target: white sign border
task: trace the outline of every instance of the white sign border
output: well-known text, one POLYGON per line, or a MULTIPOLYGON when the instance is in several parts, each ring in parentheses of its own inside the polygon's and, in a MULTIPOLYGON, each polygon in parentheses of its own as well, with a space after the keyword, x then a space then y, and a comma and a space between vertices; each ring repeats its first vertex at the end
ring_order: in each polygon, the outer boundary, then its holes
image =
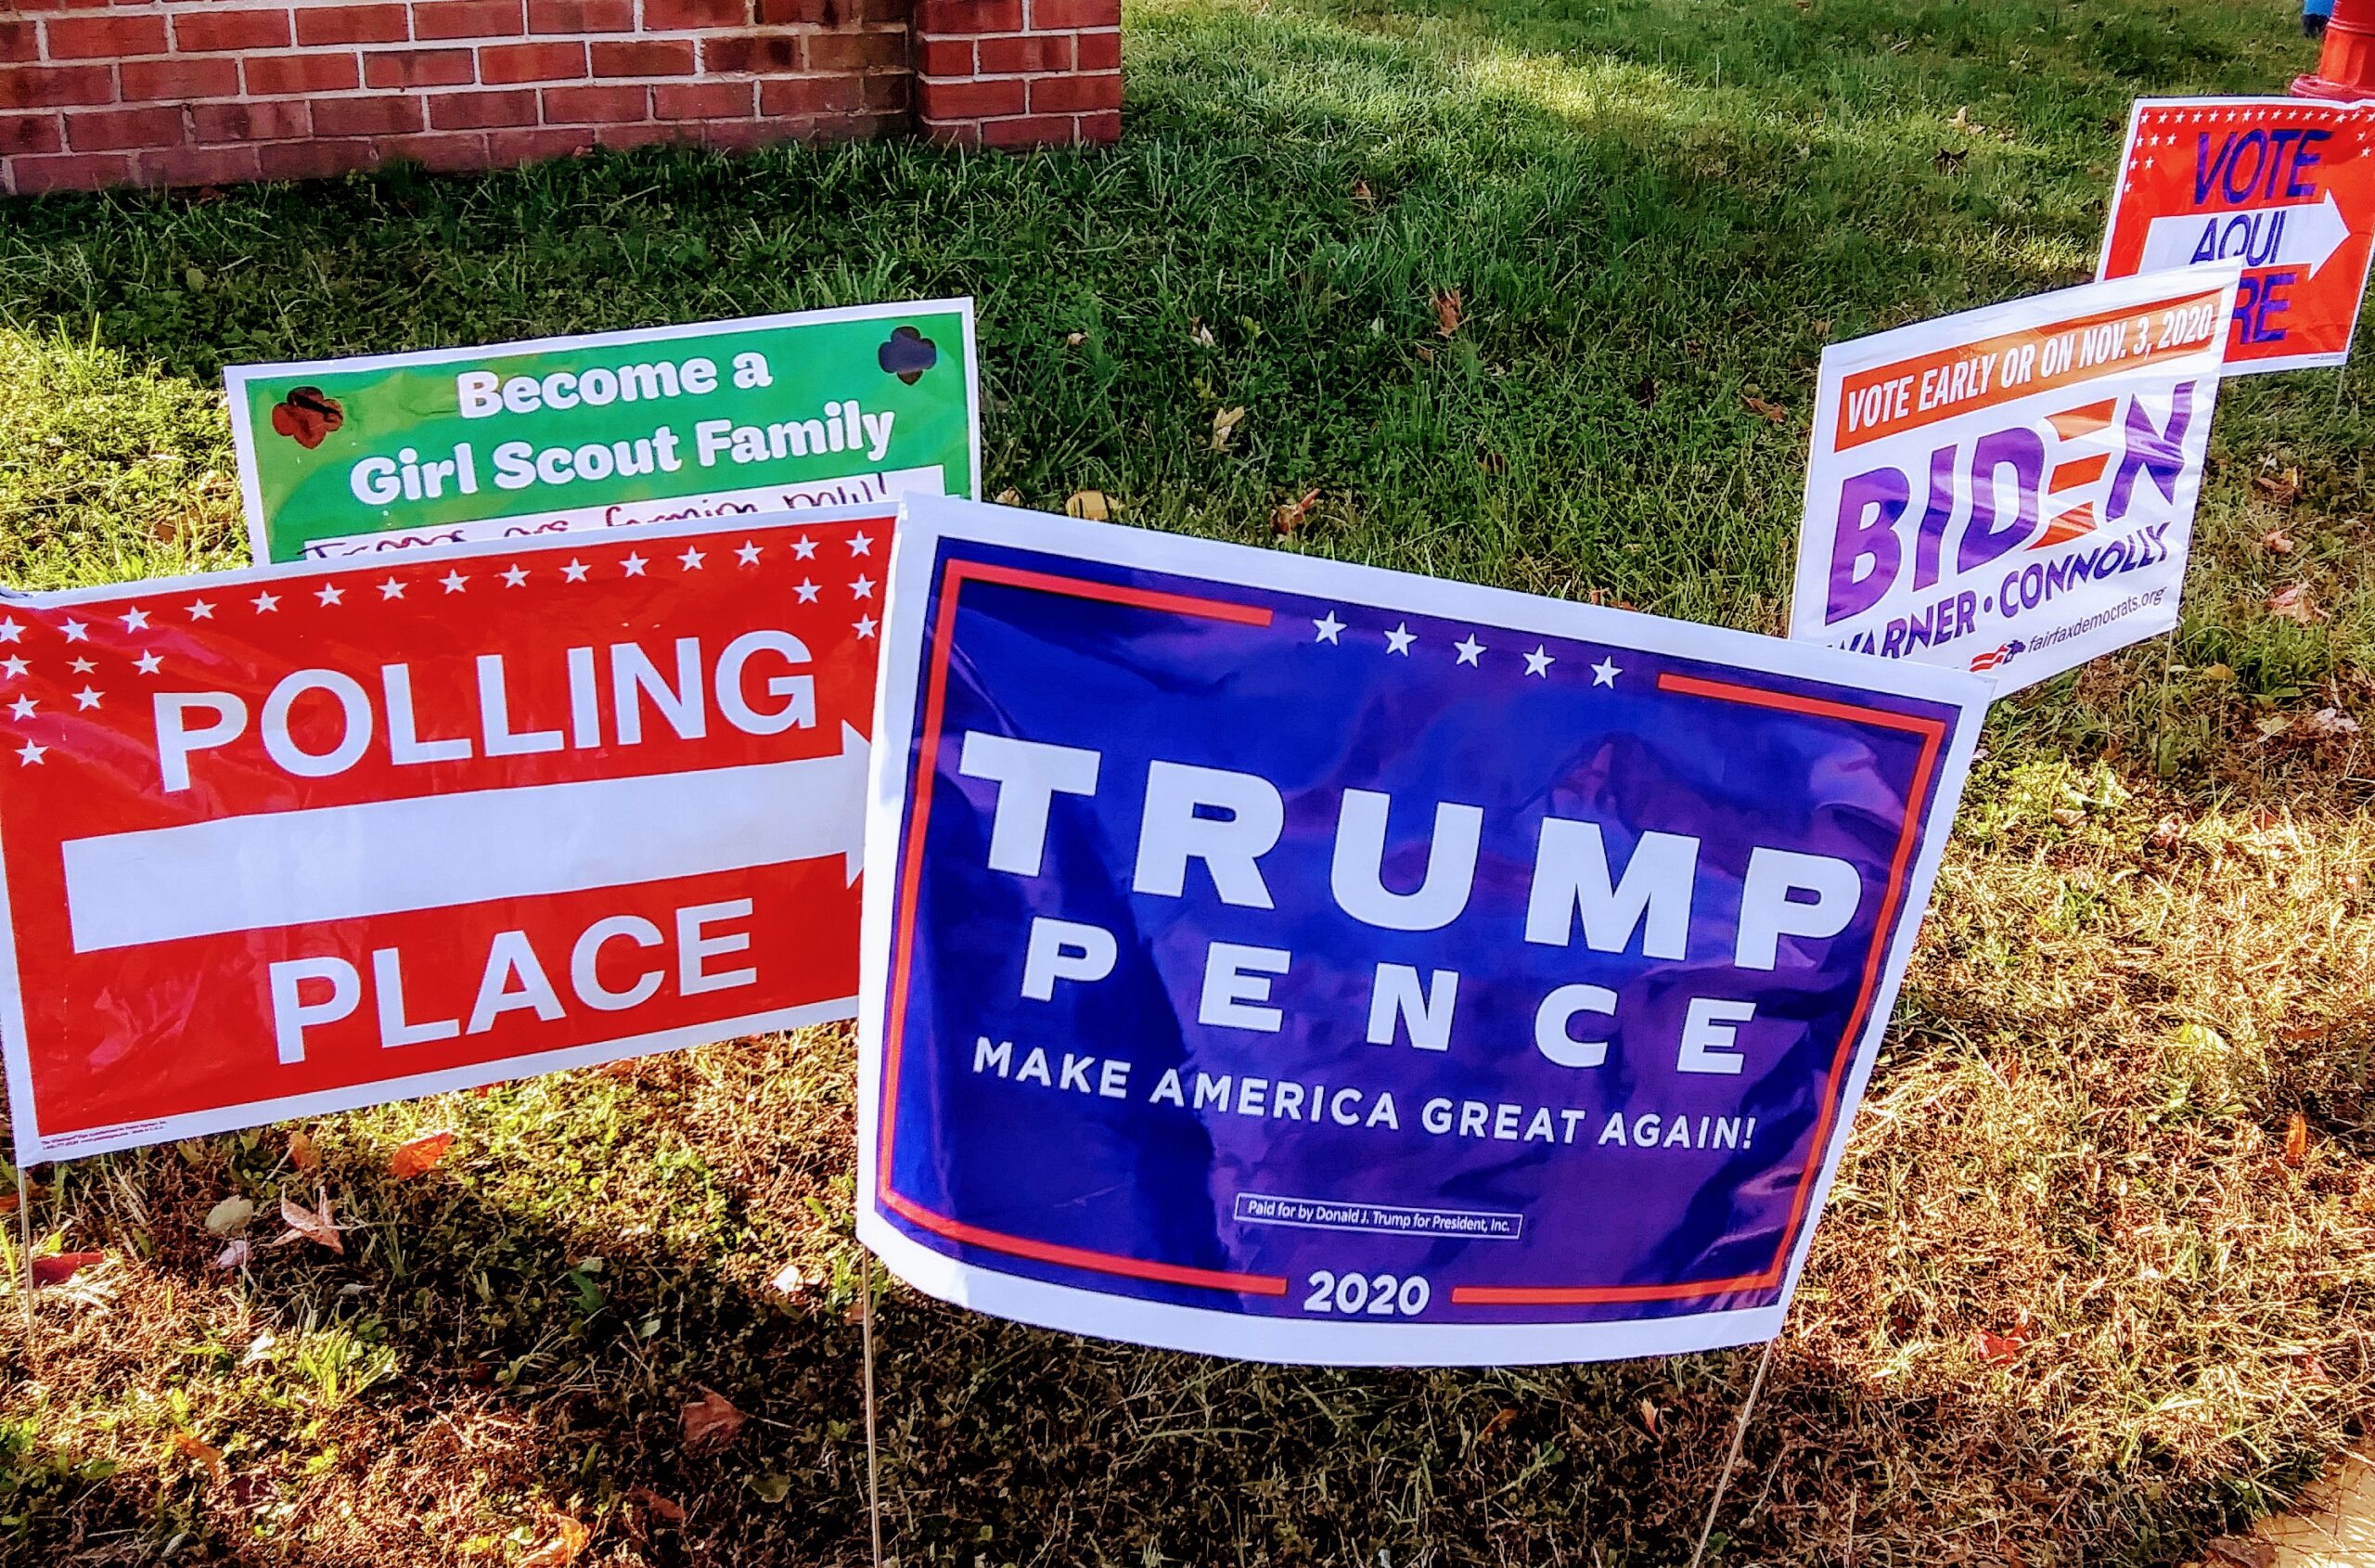
POLYGON ((856 1215, 858 1238, 908 1284, 942 1301, 1048 1328, 1176 1350, 1282 1363, 1354 1366, 1444 1366, 1544 1364, 1666 1355, 1763 1342, 1780 1332, 1928 902, 1991 693, 1982 678, 1942 667, 1889 665, 1826 648, 1344 562, 941 497, 909 496, 903 506, 892 557, 872 742, 872 803, 867 820, 867 864, 884 870, 867 879, 863 900, 859 1027, 859 1159, 856 1215), (1894 942, 1842 1091, 1841 1109, 1777 1301, 1765 1307, 1611 1322, 1373 1323, 1276 1317, 1132 1300, 963 1263, 910 1239, 880 1213, 876 1195, 881 1060, 900 838, 904 829, 925 617, 938 546, 943 538, 1072 555, 1085 561, 1318 596, 1377 610, 1473 620, 1508 628, 1694 658, 1955 705, 1963 713, 1941 767, 1894 942))

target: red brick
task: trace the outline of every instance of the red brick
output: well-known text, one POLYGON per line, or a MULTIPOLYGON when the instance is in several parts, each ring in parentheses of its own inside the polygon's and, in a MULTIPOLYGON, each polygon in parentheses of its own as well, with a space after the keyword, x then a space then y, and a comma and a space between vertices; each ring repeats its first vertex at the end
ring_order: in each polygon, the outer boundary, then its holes
POLYGON ((1073 38, 1069 34, 1036 35, 1036 33, 982 39, 977 44, 980 75, 999 75, 1069 71, 1073 64, 1073 38))
POLYGON ((502 165, 591 151, 595 146, 595 133, 589 128, 547 128, 494 131, 488 139, 492 162, 502 165))
POLYGON ((975 36, 1022 32, 1024 26, 1022 0, 917 0, 912 26, 918 36, 975 36))
POLYGON ((488 84, 581 80, 587 75, 587 46, 584 42, 553 42, 483 46, 480 51, 481 80, 488 84))
POLYGON ((190 99, 232 97, 240 95, 241 73, 238 60, 226 57, 126 61, 120 66, 121 96, 124 102, 186 101, 190 99))
POLYGON ((652 91, 655 118, 667 121, 749 118, 754 113, 754 84, 747 82, 708 82, 655 85, 652 91))
POLYGON ((0 62, 31 61, 38 57, 37 30, 33 22, 0 19, 0 62))
POLYGON ((439 41, 450 39, 518 36, 525 32, 523 0, 428 0, 412 6, 413 36, 419 41, 439 41))
POLYGON ((351 52, 327 53, 250 56, 243 61, 246 90, 251 96, 267 96, 346 90, 360 85, 358 57, 351 52))
POLYGON ((185 54, 252 50, 289 47, 291 42, 291 21, 288 10, 234 9, 176 15, 173 23, 175 50, 185 54))
POLYGON ((745 27, 753 20, 751 0, 644 0, 643 25, 648 32, 656 32, 713 28, 745 27))
POLYGON ((867 109, 905 112, 911 105, 910 88, 913 77, 905 72, 885 72, 863 78, 864 101, 867 109))
POLYGON ((961 119, 945 122, 924 121, 923 129, 927 139, 934 145, 965 148, 976 148, 982 145, 982 121, 961 119))
POLYGON ((812 122, 799 120, 761 120, 736 122, 709 122, 688 129, 697 131, 701 144, 713 148, 744 150, 802 135, 812 122))
POLYGON ((544 89, 543 96, 544 118, 548 124, 558 125, 594 122, 613 122, 644 119, 648 113, 648 90, 640 86, 588 86, 544 89))
POLYGON ((447 94, 431 96, 429 104, 430 125, 441 131, 446 131, 534 125, 538 121, 537 97, 533 88, 507 91, 447 94))
POLYGON ((761 25, 837 26, 856 19, 852 0, 755 0, 753 19, 761 25))
POLYGON ((610 149, 623 149, 666 142, 699 140, 698 126, 641 122, 630 123, 605 124, 597 128, 595 134, 597 146, 610 149))
POLYGON ((1085 71, 1119 70, 1122 62, 1121 35, 1118 31, 1108 32, 1088 32, 1076 35, 1075 69, 1085 71))
POLYGON ((58 107, 115 102, 116 89, 113 72, 104 65, 73 65, 70 66, 40 66, 0 69, 0 109, 58 107))
POLYGON ((574 34, 606 32, 630 32, 635 31, 635 0, 527 0, 528 32, 532 34, 574 34))
POLYGON ((270 179, 306 179, 325 177, 373 166, 379 161, 372 143, 364 139, 311 139, 264 144, 257 148, 262 176, 270 179))
POLYGON ((969 77, 975 73, 975 45, 971 39, 935 39, 921 41, 917 45, 914 57, 917 71, 920 75, 969 77))
POLYGON ((228 142, 268 142, 311 136, 310 107, 301 99, 251 103, 220 103, 193 106, 191 112, 196 140, 203 144, 228 142))
POLYGON ((1122 76, 1117 72, 1097 74, 1052 76, 1033 79, 1030 84, 1030 108, 1033 114, 1076 112, 1120 109, 1123 100, 1122 76))
POLYGON ((1020 148, 1072 145, 1076 130, 1070 115, 1044 115, 986 121, 981 124, 982 145, 993 148, 1020 148))
POLYGON ((467 48, 367 52, 364 57, 365 85, 371 88, 404 89, 465 85, 476 80, 475 52, 467 48))
POLYGON ((1074 118, 1079 141, 1091 144, 1109 144, 1119 140, 1122 127, 1122 114, 1118 109, 1079 115, 1074 118))
POLYGON ((404 42, 409 38, 409 16, 404 6, 393 4, 345 6, 300 6, 295 12, 295 36, 300 45, 404 42))
POLYGON ((315 134, 327 136, 357 135, 382 135, 418 131, 423 126, 422 98, 417 96, 392 94, 362 97, 317 99, 314 104, 313 117, 315 134))
POLYGON ((0 158, 58 152, 63 147, 59 117, 51 115, 0 116, 0 158))
POLYGON ((487 144, 485 135, 474 132, 421 135, 378 139, 375 149, 384 158, 410 161, 435 172, 462 172, 487 167, 487 144))
POLYGON ((860 107, 862 88, 855 80, 846 77, 799 77, 764 81, 759 84, 761 114, 768 116, 796 116, 849 111, 860 107))
POLYGON ((92 189, 126 182, 131 176, 131 159, 126 153, 89 156, 72 154, 54 157, 35 157, 12 161, 8 172, 18 193, 32 195, 51 191, 92 189))
POLYGON ((689 39, 596 42, 590 45, 592 72, 597 78, 648 77, 693 74, 696 68, 694 43, 689 39))
POLYGON ((1020 79, 981 81, 926 80, 918 84, 918 113, 928 121, 984 118, 1021 113, 1025 109, 1025 86, 1020 79))
POLYGON ((808 67, 814 71, 858 71, 905 64, 908 43, 903 34, 889 32, 836 33, 821 32, 808 36, 806 49, 808 67))
POLYGON ((137 156, 138 176, 143 183, 179 186, 225 184, 255 179, 261 172, 257 148, 250 146, 228 146, 210 148, 182 148, 141 152, 137 156))
POLYGON ((54 60, 83 58, 110 58, 163 54, 167 51, 166 24, 162 15, 145 16, 105 16, 50 19, 43 23, 48 58, 54 60))
POLYGON ((1031 30, 1034 32, 1118 28, 1121 23, 1120 0, 1028 0, 1031 30))
POLYGON ((703 66, 711 72, 736 73, 751 72, 777 75, 795 73, 802 70, 802 41, 798 34, 749 34, 706 38, 701 44, 703 66))
POLYGON ((69 148, 76 152, 95 152, 181 146, 185 139, 183 116, 180 108, 159 106, 135 109, 83 110, 67 116, 66 133, 69 148))

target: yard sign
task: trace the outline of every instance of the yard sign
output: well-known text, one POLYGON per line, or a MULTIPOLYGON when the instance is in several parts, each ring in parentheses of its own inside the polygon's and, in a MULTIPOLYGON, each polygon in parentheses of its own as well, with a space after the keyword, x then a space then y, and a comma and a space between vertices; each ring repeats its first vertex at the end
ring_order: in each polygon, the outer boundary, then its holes
POLYGON ((0 854, 7 939, 0 946, 0 1023, 19 1161, 56 1159, 353 1107, 852 1014, 866 747, 890 513, 875 510, 665 525, 627 535, 546 538, 346 563, 217 574, 0 601, 0 854))
POLYGON ((2227 374, 2338 365, 2346 361, 2375 245, 2375 104, 2348 105, 2290 97, 2140 99, 2134 107, 2097 276, 2110 279, 2236 258, 2244 264, 2226 360, 2227 374))
POLYGON ((912 495, 900 523, 877 725, 861 1011, 861 1235, 903 1279, 941 1298, 1055 1328, 1235 1356, 1334 1363, 1508 1363, 1669 1353, 1753 1341, 1777 1332, 1921 915, 1987 694, 1983 681, 1769 639, 1323 560, 912 495))
POLYGON ((2112 280, 1930 321, 1827 349, 1822 359, 1791 616, 1792 636, 1896 660, 1988 673, 2006 693, 2175 625, 2240 263, 2229 261, 2178 272, 2112 280))
POLYGON ((635 524, 847 505, 890 505, 909 489, 975 495, 980 475, 978 397, 970 300, 881 305, 374 357, 231 368, 226 374, 248 523, 256 559, 285 562, 635 524))

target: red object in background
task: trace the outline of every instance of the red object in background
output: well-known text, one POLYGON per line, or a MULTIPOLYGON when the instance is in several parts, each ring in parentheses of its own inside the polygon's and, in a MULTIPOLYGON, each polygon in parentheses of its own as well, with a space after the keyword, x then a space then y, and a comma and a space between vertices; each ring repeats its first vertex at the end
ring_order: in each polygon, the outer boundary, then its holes
POLYGON ((0 1023, 19 1163, 65 1157, 401 1099, 853 1014, 857 983, 858 871, 880 595, 892 515, 846 511, 693 522, 180 579, 0 602, 0 848, 7 920, 0 945, 0 1023))
POLYGON ((2146 99, 2135 103, 2098 272, 2099 280, 2166 271, 2215 259, 2240 258, 2246 263, 2228 336, 2227 375, 2343 364, 2348 357, 2375 240, 2375 102, 2355 105, 2269 96, 2146 99))
POLYGON ((2375 97, 2375 0, 2335 0, 2334 9, 2327 23, 2317 71, 2297 77, 2290 90, 2296 96, 2333 101, 2353 101, 2375 97))

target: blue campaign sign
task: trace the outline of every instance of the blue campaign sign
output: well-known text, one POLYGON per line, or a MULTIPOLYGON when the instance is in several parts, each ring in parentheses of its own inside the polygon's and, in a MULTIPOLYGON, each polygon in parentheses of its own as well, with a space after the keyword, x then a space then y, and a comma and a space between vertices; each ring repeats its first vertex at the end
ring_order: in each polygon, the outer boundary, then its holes
POLYGON ((929 1293, 1024 1321, 1178 1348, 1289 1361, 1426 1364, 1591 1359, 1743 1343, 1776 1332, 1918 927, 1988 692, 1970 675, 1294 556, 918 495, 898 524, 886 623, 865 897, 860 1233, 898 1274, 929 1293))

